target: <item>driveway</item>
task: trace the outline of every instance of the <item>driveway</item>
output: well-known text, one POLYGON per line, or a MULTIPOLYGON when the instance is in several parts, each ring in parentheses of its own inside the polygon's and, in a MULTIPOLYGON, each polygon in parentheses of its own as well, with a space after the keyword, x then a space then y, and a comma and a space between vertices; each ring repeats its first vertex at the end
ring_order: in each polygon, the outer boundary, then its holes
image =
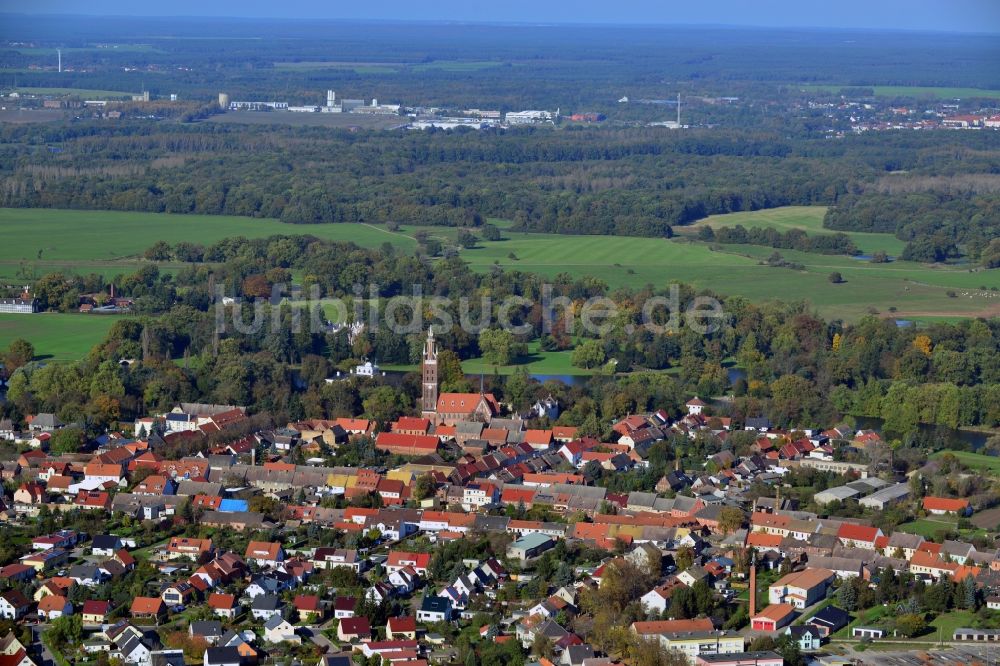
POLYGON ((316 628, 308 627, 301 630, 302 634, 307 637, 316 645, 323 649, 328 653, 334 653, 339 651, 339 647, 333 643, 316 628))

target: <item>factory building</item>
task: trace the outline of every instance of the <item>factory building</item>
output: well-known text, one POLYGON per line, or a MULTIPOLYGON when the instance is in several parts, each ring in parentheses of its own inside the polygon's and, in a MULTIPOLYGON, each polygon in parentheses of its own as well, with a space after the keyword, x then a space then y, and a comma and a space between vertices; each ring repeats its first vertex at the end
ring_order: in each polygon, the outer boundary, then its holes
POLYGON ((559 116, 558 108, 554 113, 549 111, 535 110, 528 110, 517 112, 508 112, 505 117, 505 120, 508 125, 522 125, 546 123, 553 123, 559 116))

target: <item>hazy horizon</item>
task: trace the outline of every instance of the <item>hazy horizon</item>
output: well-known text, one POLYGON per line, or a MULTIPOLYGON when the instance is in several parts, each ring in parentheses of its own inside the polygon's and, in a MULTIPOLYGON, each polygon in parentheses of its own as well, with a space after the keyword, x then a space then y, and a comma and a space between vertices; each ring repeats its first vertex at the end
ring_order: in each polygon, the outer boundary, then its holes
POLYGON ((954 0, 944 12, 939 2, 928 0, 885 0, 875 3, 858 0, 845 0, 833 6, 814 6, 790 0, 763 0, 749 4, 740 0, 721 0, 710 6, 672 6, 650 0, 635 1, 623 7, 592 0, 579 0, 576 4, 547 6, 521 0, 512 0, 501 5, 483 6, 456 0, 442 0, 418 6, 403 0, 385 0, 368 4, 346 3, 327 4, 312 0, 291 0, 278 4, 261 0, 216 0, 208 3, 195 0, 174 0, 165 14, 165 6, 152 3, 138 4, 124 0, 93 0, 83 6, 74 0, 0 0, 0 12, 34 17, 65 16, 210 19, 386 21, 442 23, 489 23, 531 25, 590 25, 704 27, 909 31, 994 34, 1000 32, 1000 4, 991 0, 954 0))

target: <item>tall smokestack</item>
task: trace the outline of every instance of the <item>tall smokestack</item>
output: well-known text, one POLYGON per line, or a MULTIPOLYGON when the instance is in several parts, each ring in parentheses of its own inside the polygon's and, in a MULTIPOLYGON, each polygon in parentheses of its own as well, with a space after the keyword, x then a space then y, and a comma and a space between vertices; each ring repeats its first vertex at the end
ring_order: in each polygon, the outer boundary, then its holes
POLYGON ((681 96, 678 92, 677 99, 677 124, 680 128, 681 118, 681 96))
POLYGON ((749 594, 749 617, 752 618, 756 613, 757 590, 756 571, 756 559, 755 554, 751 556, 750 571, 749 594))
POLYGON ((61 49, 57 49, 58 63, 58 72, 60 73, 62 72, 61 61, 61 49))

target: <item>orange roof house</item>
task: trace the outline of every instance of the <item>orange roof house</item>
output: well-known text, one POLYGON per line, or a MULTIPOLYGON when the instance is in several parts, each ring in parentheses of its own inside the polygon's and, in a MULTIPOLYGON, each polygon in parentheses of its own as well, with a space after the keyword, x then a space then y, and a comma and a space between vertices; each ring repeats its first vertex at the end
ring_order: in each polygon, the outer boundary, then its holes
POLYGON ((133 600, 130 610, 132 618, 155 618, 166 614, 166 605, 160 597, 136 597, 133 600))
POLYGON ((969 500, 957 498, 956 499, 935 497, 928 496, 923 499, 923 508, 930 513, 938 515, 949 513, 964 513, 969 509, 970 505, 969 500))

